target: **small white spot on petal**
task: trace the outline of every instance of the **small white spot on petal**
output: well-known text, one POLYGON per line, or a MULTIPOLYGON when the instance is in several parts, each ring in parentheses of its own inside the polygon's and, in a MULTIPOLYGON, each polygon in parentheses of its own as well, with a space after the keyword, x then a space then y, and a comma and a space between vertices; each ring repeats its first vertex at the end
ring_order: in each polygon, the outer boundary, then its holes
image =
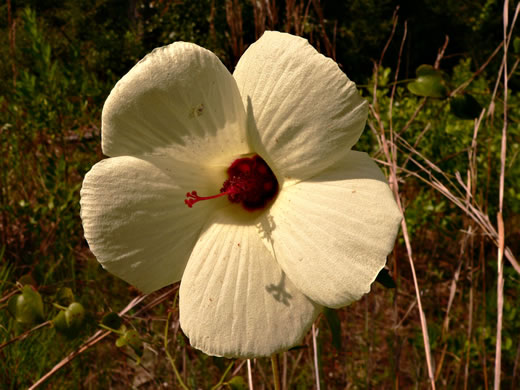
POLYGON ((134 269, 139 267, 142 263, 142 261, 138 261, 136 262, 135 262, 131 264, 131 268, 133 268, 134 269))

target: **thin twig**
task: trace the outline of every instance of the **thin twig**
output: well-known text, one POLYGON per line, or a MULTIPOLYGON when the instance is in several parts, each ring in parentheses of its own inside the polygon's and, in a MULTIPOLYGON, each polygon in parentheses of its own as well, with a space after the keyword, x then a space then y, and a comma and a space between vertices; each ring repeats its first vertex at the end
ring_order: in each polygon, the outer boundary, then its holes
MULTIPOLYGON (((406 219, 403 217, 401 224, 409 261, 414 283, 416 294, 421 326, 425 351, 429 379, 432 390, 435 390, 435 382, 433 364, 430 347, 428 331, 426 318, 422 306, 420 295, 420 291, 416 275, 411 245, 407 228, 406 219)), ((397 193, 398 204, 404 216, 404 210, 399 198, 399 194, 397 193)))
MULTIPOLYGON (((164 334, 164 349, 170 363, 174 372, 175 376, 181 387, 185 390, 190 390, 185 384, 175 364, 175 359, 171 355, 168 348, 169 340, 168 334, 170 322, 172 312, 169 309, 165 325, 164 334)), ((176 299, 177 301, 178 294, 177 294, 171 307, 175 307, 176 299)))
MULTIPOLYGON (((503 215, 503 202, 504 194, 505 172, 507 141, 508 113, 508 69, 507 58, 509 43, 508 35, 509 21, 509 1, 505 0, 503 11, 503 47, 504 51, 503 62, 504 91, 503 106, 503 123, 501 144, 500 167, 499 198, 499 210, 497 216, 498 230, 497 281, 497 319, 495 360, 494 383, 494 390, 499 390, 501 381, 501 358, 502 336, 504 294, 503 255, 504 257, 505 237, 503 215)), ((513 30, 520 7, 520 2, 517 6, 513 22, 510 29, 513 30)))
POLYGON ((235 362, 233 360, 228 366, 221 377, 218 383, 214 385, 211 389, 212 390, 217 390, 224 382, 226 377, 233 366, 235 362))
POLYGON ((414 299, 399 322, 398 324, 394 325, 394 330, 400 328, 411 312, 416 305, 418 300, 414 299))
POLYGON ((279 366, 278 355, 274 353, 271 357, 271 362, 273 374, 274 389, 277 390, 281 390, 280 379, 279 370, 279 366))
MULTIPOLYGON (((474 292, 473 277, 471 271, 473 267, 473 257, 468 255, 470 273, 469 274, 470 283, 469 298, 469 307, 467 335, 466 352, 465 364, 464 373, 464 390, 468 390, 469 369, 470 359, 471 343, 473 320, 473 308, 474 292)), ((473 247, 473 236, 471 236, 471 247, 473 247)))
POLYGON ((247 360, 243 360, 237 365, 236 365, 235 369, 232 371, 231 376, 233 377, 237 375, 239 375, 238 374, 242 368, 246 363, 247 360))
POLYGON ((249 390, 254 390, 253 383, 252 372, 251 363, 251 359, 247 359, 247 366, 248 380, 249 390))
MULTIPOLYGON (((497 78, 489 106, 488 115, 492 115, 494 113, 495 99, 502 76, 504 69, 504 63, 502 60, 497 78)), ((504 46, 505 42, 509 46, 512 35, 513 28, 512 28, 511 28, 508 35, 506 40, 502 42, 500 47, 504 46)), ((513 27, 516 22, 519 13, 520 7, 520 3, 517 5, 513 19, 512 26, 513 27)))
POLYGON ((520 342, 519 342, 516 353, 515 360, 513 368, 513 375, 511 387, 511 390, 513 390, 517 387, 515 387, 516 383, 517 371, 519 366, 520 356, 520 342))
POLYGON ((498 46, 483 64, 478 70, 473 73, 471 77, 456 88, 449 94, 449 98, 450 97, 454 96, 465 89, 477 76, 481 74, 498 52, 499 52, 503 45, 502 41, 498 46))
MULTIPOLYGON (((450 293, 448 303, 446 310, 445 317, 443 322, 442 335, 442 339, 446 340, 446 336, 449 330, 450 314, 451 309, 455 296, 457 288, 457 284, 459 281, 460 274, 464 260, 465 249, 469 238, 472 234, 472 230, 470 225, 467 233, 462 241, 461 246, 459 257, 459 263, 457 268, 454 274, 450 287, 450 293)), ((444 345, 442 351, 441 356, 438 363, 435 376, 436 381, 439 379, 442 369, 446 352, 447 352, 448 342, 444 341, 444 345)))
POLYGON ((180 386, 185 390, 189 390, 189 389, 185 384, 176 366, 175 361, 175 360, 170 353, 168 349, 168 338, 169 320, 171 316, 171 312, 169 312, 167 318, 166 325, 165 323, 164 345, 165 352, 167 356, 176 378, 179 383, 180 386))
POLYGON ((316 329, 315 325, 313 323, 312 328, 313 352, 314 364, 314 370, 316 382, 316 390, 320 390, 320 384, 319 365, 318 355, 317 340, 317 336, 319 332, 319 329, 316 329))
MULTIPOLYGON (((400 199, 397 175, 397 166, 395 156, 392 156, 389 147, 388 143, 384 138, 384 132, 381 133, 383 149, 385 156, 390 168, 390 185, 392 189, 399 208, 403 216, 401 224, 411 270, 416 294, 422 332, 429 378, 432 390, 435 390, 435 382, 432 357, 431 354, 426 320, 422 306, 419 287, 416 275, 411 245, 408 232, 404 211, 404 207, 400 199)), ((374 113, 381 127, 383 126, 382 122, 378 114, 373 110, 372 112, 374 113)))
POLYGON ((225 5, 226 14, 226 18, 228 25, 230 29, 230 38, 229 40, 233 54, 235 63, 238 60, 245 49, 243 37, 242 10, 240 3, 236 0, 226 0, 225 5))
POLYGON ((445 41, 442 47, 438 50, 438 54, 435 61, 434 66, 435 69, 439 69, 440 65, 440 63, 443 57, 449 42, 449 37, 447 34, 445 37, 445 41))
MULTIPOLYGON (((5 295, 0 298, 0 303, 2 303, 9 300, 11 297, 19 293, 21 291, 17 288, 14 289, 5 295)), ((1 261, 1 256, 0 259, 1 261)))
MULTIPOLYGON (((403 167, 398 167, 398 169, 406 173, 415 177, 434 188, 446 197, 453 203, 467 213, 479 226, 486 235, 490 237, 493 242, 498 246, 498 232, 490 221, 488 215, 484 213, 478 205, 468 204, 464 201, 465 195, 453 184, 449 178, 441 169, 412 147, 403 139, 397 134, 397 139, 408 149, 422 158, 431 169, 441 174, 460 195, 460 197, 455 195, 443 184, 425 167, 412 157, 409 160, 415 164, 418 168, 429 176, 430 180, 427 180, 416 172, 411 171, 403 167)), ((520 265, 509 248, 505 245, 504 255, 516 271, 520 274, 520 265)), ((374 160, 388 167, 392 167, 392 163, 377 159, 374 160)))
POLYGON ((423 109, 426 103, 427 99, 426 97, 423 97, 420 102, 416 109, 410 118, 405 125, 401 130, 398 135, 402 135, 411 125, 415 120, 420 111, 423 109))
MULTIPOLYGON (((435 381, 433 365, 430 348, 427 324, 421 301, 420 291, 415 270, 411 246, 404 211, 404 207, 401 201, 399 193, 399 185, 397 177, 397 152, 394 140, 395 132, 391 128, 391 134, 390 141, 387 140, 385 134, 385 127, 380 115, 377 103, 377 91, 378 71, 387 48, 394 34, 397 21, 397 8, 394 14, 392 34, 383 51, 378 65, 375 65, 374 74, 374 83, 373 96, 374 100, 369 107, 371 112, 379 125, 380 132, 378 135, 381 139, 380 145, 382 145, 384 154, 390 169, 390 185, 393 191, 398 206, 403 216, 401 224, 414 284, 418 307, 424 346, 429 379, 432 390, 435 390, 435 381)), ((401 131, 401 133, 405 131, 425 104, 426 100, 424 98, 421 103, 414 113, 412 117, 401 131)), ((438 54, 438 59, 442 57, 442 51, 438 54)))
POLYGON ((388 39, 383 49, 378 64, 374 63, 374 72, 373 76, 374 80, 372 102, 375 110, 378 111, 377 93, 378 75, 379 68, 382 66, 382 62, 384 58, 386 52, 392 40, 396 30, 398 19, 398 13, 400 6, 398 5, 395 9, 392 18, 392 30, 388 39))
POLYGON ((399 74, 402 55, 407 35, 407 20, 404 23, 404 30, 399 51, 398 59, 395 73, 394 78, 394 82, 391 90, 389 106, 389 123, 390 135, 393 131, 393 105, 395 94, 397 87, 398 78, 399 74))
POLYGON ((13 86, 16 87, 16 82, 18 71, 16 65, 16 54, 15 56, 16 50, 16 20, 12 17, 13 15, 11 3, 11 0, 7 0, 8 25, 9 48, 11 61, 12 74, 13 86))
POLYGON ((287 388, 287 362, 287 354, 289 354, 285 351, 284 353, 283 351, 283 361, 282 380, 282 390, 286 390, 287 388))
POLYGON ((52 321, 46 321, 24 332, 10 340, 0 345, 0 350, 1 350, 12 343, 17 341, 22 340, 28 336, 30 334, 46 326, 52 325, 52 321))

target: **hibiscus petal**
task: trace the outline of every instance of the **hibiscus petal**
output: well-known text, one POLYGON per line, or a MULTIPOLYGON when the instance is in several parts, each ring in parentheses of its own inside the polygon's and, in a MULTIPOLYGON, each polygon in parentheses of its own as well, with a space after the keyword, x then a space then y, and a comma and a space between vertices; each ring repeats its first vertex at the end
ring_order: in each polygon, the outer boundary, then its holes
POLYGON ((187 161, 220 162, 223 158, 228 164, 230 157, 251 152, 246 140, 245 111, 234 78, 216 56, 209 51, 191 43, 179 42, 154 50, 133 67, 116 85, 105 102, 102 117, 102 150, 107 156, 138 155, 148 153, 173 155, 178 159, 187 161))
POLYGON ((254 224, 238 221, 227 207, 209 221, 190 258, 181 282, 180 291, 180 323, 183 330, 190 340, 191 345, 210 355, 245 358, 270 355, 289 348, 300 342, 315 318, 320 308, 299 292, 286 276, 262 242, 259 233, 260 227, 254 224))
POLYGON ((211 186, 211 177, 216 177, 220 181, 225 173, 168 159, 155 158, 149 161, 133 157, 125 156, 106 159, 96 164, 86 175, 81 191, 81 216, 86 238, 91 250, 105 269, 145 292, 153 291, 180 279, 192 249, 210 210, 224 204, 225 199, 216 199, 210 204, 197 204, 197 208, 189 209, 183 202, 187 190, 196 188, 206 192, 211 186))
POLYGON ((368 109, 367 103, 359 94, 353 82, 349 80, 334 61, 318 53, 305 39, 280 32, 266 32, 259 40, 250 46, 241 58, 233 75, 237 81, 248 115, 248 125, 252 144, 257 152, 262 156, 280 178, 299 181, 313 176, 339 160, 357 141, 365 125, 368 109))
POLYGON ((284 271, 300 290, 315 302, 328 307, 342 307, 358 299, 370 290, 370 286, 385 263, 387 254, 392 250, 400 222, 402 218, 392 193, 381 171, 367 154, 352 151, 339 163, 310 180, 283 189, 270 210, 270 232, 264 236, 273 246, 276 258, 284 271))

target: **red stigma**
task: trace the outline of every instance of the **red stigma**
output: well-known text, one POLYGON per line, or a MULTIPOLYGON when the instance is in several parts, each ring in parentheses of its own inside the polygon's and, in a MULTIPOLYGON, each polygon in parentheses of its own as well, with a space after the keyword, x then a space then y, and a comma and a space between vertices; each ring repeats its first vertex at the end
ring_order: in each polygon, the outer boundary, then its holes
POLYGON ((228 194, 224 192, 216 195, 211 196, 203 197, 198 196, 197 191, 193 191, 190 193, 189 191, 186 195, 187 199, 184 200, 185 204, 189 207, 191 208, 196 202, 203 200, 207 200, 217 198, 228 194))
POLYGON ((223 184, 219 194, 203 197, 199 196, 196 191, 187 192, 184 202, 190 208, 199 201, 213 199, 227 195, 228 199, 231 203, 241 203, 246 210, 252 211, 264 208, 268 202, 272 200, 278 191, 278 183, 275 176, 270 168, 260 156, 254 155, 253 157, 247 158, 242 158, 235 160, 227 170, 228 178, 223 184))

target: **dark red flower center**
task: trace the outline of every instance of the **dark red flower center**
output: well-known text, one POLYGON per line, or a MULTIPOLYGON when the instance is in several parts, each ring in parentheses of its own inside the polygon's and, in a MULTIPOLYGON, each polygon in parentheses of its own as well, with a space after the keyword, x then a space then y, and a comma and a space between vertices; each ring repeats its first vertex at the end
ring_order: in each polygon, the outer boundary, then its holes
POLYGON ((236 159, 227 170, 228 178, 223 184, 219 194, 211 196, 200 197, 195 190, 186 194, 185 204, 190 208, 199 201, 212 199, 227 195, 228 199, 231 203, 241 203, 244 208, 249 211, 255 211, 263 208, 274 198, 278 191, 278 183, 275 176, 270 168, 260 156, 256 155, 250 157, 236 159))

